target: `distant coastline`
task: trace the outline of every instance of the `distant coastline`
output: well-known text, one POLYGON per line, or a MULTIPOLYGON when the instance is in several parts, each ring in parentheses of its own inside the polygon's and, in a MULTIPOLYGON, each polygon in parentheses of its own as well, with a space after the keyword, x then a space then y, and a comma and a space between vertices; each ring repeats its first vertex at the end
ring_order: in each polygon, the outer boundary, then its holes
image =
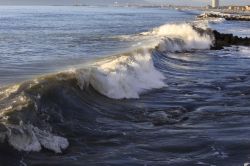
POLYGON ((52 5, 45 5, 41 4, 33 5, 13 5, 3 4, 5 5, 0 5, 0 7, 13 6, 44 6, 63 7, 72 6, 79 7, 113 7, 128 8, 128 7, 135 8, 158 8, 175 10, 182 11, 186 11, 195 10, 207 12, 218 12, 230 14, 239 14, 250 15, 250 10, 246 11, 236 10, 229 10, 226 5, 223 8, 219 9, 210 9, 205 6, 187 6, 171 5, 167 4, 163 5, 155 4, 156 5, 148 4, 150 5, 142 4, 112 4, 103 5, 105 4, 99 5, 95 5, 81 4, 63 5, 56 5, 58 4, 52 5))

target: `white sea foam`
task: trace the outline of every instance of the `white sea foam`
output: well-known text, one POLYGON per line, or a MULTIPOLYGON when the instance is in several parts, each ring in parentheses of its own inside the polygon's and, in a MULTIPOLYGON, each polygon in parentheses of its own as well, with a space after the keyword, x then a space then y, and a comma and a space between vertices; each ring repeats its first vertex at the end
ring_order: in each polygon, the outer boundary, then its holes
POLYGON ((155 29, 151 32, 154 36, 155 35, 163 37, 163 40, 160 42, 159 47, 161 51, 168 51, 172 52, 177 51, 186 51, 196 49, 209 49, 212 44, 212 39, 210 38, 212 37, 207 34, 201 34, 194 29, 191 24, 167 24, 155 29))
MULTIPOLYGON (((1 103, 0 112, 0 142, 8 141, 8 143, 16 149, 20 151, 39 151, 44 148, 51 150, 57 153, 61 153, 63 149, 67 148, 69 144, 67 139, 53 134, 48 131, 44 131, 32 125, 27 122, 23 122, 21 119, 27 116, 25 113, 29 106, 34 104, 34 110, 32 111, 37 111, 36 103, 28 96, 23 93, 24 87, 25 87, 25 83, 21 85, 23 89, 17 92, 20 86, 11 86, 2 91, 2 94, 3 98, 0 98, 0 105, 1 103), (14 123, 8 119, 15 119, 14 123), (12 94, 16 92, 16 95, 12 94)), ((27 88, 31 88, 28 85, 27 88)))
POLYGON ((164 77, 160 72, 156 70, 153 64, 152 57, 148 51, 139 51, 129 55, 122 55, 118 57, 113 57, 109 59, 104 60, 95 64, 94 66, 87 70, 86 69, 78 70, 76 71, 79 84, 81 88, 90 85, 99 92, 104 95, 110 98, 118 99, 129 98, 139 98, 139 96, 142 92, 156 88, 160 88, 165 86, 164 81, 163 83, 164 77))
POLYGON ((198 20, 197 20, 193 22, 195 26, 196 26, 203 29, 212 28, 213 24, 219 24, 224 22, 227 20, 224 18, 206 18, 208 19, 198 20))
MULTIPOLYGON (((182 23, 184 24, 166 24, 159 27, 155 28, 151 31, 145 32, 140 33, 139 35, 127 36, 120 36, 122 41, 123 40, 132 40, 137 42, 141 40, 145 42, 146 41, 147 46, 153 48, 157 46, 159 47, 161 51, 172 52, 178 51, 178 52, 182 51, 186 51, 198 49, 209 49, 212 44, 212 37, 208 34, 201 34, 194 29, 192 25, 187 23, 182 23)), ((206 29, 207 25, 203 23, 200 23, 198 27, 201 28, 206 29)))
POLYGON ((4 133, 0 133, 0 138, 1 136, 3 141, 6 137, 11 146, 20 151, 40 151, 43 147, 47 149, 51 150, 57 153, 61 153, 62 151, 63 150, 67 148, 69 144, 67 139, 59 136, 56 136, 47 131, 43 131, 31 125, 25 125, 19 124, 21 125, 6 125, 7 131, 4 133))
POLYGON ((204 13, 200 15, 200 17, 204 17, 203 18, 207 16, 208 15, 214 15, 218 17, 218 16, 223 17, 230 17, 234 15, 232 14, 223 13, 219 12, 210 11, 208 12, 204 12, 204 13))
POLYGON ((250 47, 245 47, 241 46, 240 48, 239 46, 240 55, 244 57, 249 57, 250 59, 250 47))
POLYGON ((211 23, 222 23, 226 21, 226 19, 224 18, 212 18, 207 20, 211 23))

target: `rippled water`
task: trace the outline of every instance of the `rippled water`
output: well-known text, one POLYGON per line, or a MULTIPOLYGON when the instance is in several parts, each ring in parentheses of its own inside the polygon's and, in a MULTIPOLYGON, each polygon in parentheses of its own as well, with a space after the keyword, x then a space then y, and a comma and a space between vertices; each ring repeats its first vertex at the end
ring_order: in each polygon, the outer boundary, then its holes
POLYGON ((136 34, 140 32, 147 31, 153 28, 168 22, 178 22, 186 20, 190 20, 192 16, 173 11, 155 9, 117 8, 80 7, 9 7, 1 6, 0 12, 0 85, 22 81, 37 75, 48 73, 70 68, 75 65, 81 64, 92 59, 99 57, 107 56, 116 53, 129 49, 134 43, 118 40, 116 36, 123 35, 136 34), (174 14, 176 17, 172 17, 174 14))
MULTIPOLYGON (((250 89, 250 56, 249 47, 234 46, 219 50, 208 50, 213 38, 207 34, 200 35, 192 26, 207 26, 217 29, 225 29, 229 22, 216 22, 212 21, 193 23, 197 12, 181 12, 158 9, 71 7, 9 7, 0 12, 6 13, 4 18, 1 14, 0 19, 13 20, 27 17, 28 25, 23 21, 17 21, 17 26, 12 27, 10 32, 3 28, 5 24, 0 23, 0 34, 6 35, 5 40, 14 43, 7 45, 1 35, 1 49, 7 53, 1 54, 0 77, 1 84, 14 83, 34 76, 72 68, 71 70, 41 77, 11 86, 1 87, 0 92, 0 143, 0 165, 134 165, 243 165, 250 162, 250 105, 249 101, 250 89), (33 49, 19 54, 15 52, 21 44, 24 50, 33 49), (14 40, 11 36, 15 34, 19 40, 14 40), (32 45, 25 45, 25 41, 30 41, 32 45), (30 30, 25 26, 32 26, 30 30)), ((247 33, 249 23, 232 23, 237 29, 244 29, 247 33)))

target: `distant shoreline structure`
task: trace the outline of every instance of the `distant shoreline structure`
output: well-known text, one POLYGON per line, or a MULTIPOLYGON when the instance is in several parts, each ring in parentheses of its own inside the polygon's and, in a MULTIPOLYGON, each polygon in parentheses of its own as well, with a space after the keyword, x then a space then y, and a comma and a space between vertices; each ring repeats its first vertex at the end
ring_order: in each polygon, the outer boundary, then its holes
POLYGON ((214 8, 211 6, 210 5, 206 6, 189 6, 171 5, 167 4, 157 5, 149 5, 131 4, 124 5, 120 4, 115 4, 114 7, 130 7, 147 8, 155 8, 172 9, 181 11, 184 10, 192 10, 209 11, 220 12, 224 13, 235 14, 250 14, 250 5, 237 7, 231 6, 232 5, 226 6, 219 6, 219 2, 220 1, 216 2, 218 6, 218 8, 214 8))
POLYGON ((221 6, 218 8, 212 8, 210 5, 206 6, 183 6, 179 5, 161 4, 123 4, 113 3, 115 4, 107 5, 93 5, 81 4, 63 5, 0 5, 0 7, 5 7, 10 6, 8 7, 21 6, 19 7, 26 6, 42 6, 47 7, 45 6, 61 7, 65 7, 69 6, 76 7, 112 7, 129 8, 127 7, 136 8, 156 8, 169 9, 182 11, 189 10, 209 11, 226 13, 233 14, 245 14, 250 15, 250 5, 244 6, 221 6))
POLYGON ((212 6, 211 4, 212 8, 219 8, 220 4, 219 5, 219 0, 212 0, 212 6))

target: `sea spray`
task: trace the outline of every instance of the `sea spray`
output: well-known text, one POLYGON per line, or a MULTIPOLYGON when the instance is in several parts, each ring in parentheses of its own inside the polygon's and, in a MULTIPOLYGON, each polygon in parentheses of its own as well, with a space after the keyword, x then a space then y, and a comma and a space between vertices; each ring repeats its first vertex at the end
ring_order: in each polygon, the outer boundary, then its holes
POLYGON ((155 69, 150 52, 147 50, 139 50, 127 55, 123 55, 99 62, 94 65, 90 70, 77 70, 77 77, 80 87, 82 88, 89 84, 96 90, 100 93, 110 98, 118 99, 129 98, 139 98, 139 95, 147 90, 164 87, 165 85, 163 81, 164 77, 160 72, 155 69))
MULTIPOLYGON (((201 34, 193 27, 197 25, 195 25, 187 23, 182 23, 184 24, 166 24, 155 28, 150 31, 140 33, 140 34, 124 36, 120 36, 121 41, 122 40, 129 40, 137 42, 146 43, 148 49, 149 48, 153 48, 157 47, 160 51, 169 52, 180 52, 194 50, 207 49, 211 48, 210 47, 213 43, 213 36, 210 35, 212 34, 206 33, 201 34)), ((204 33, 206 30, 206 26, 204 27, 204 33)), ((200 24, 198 27, 201 28, 200 24)))
POLYGON ((177 52, 183 51, 187 51, 195 49, 209 49, 212 44, 212 39, 210 35, 206 34, 202 35, 195 30, 192 25, 188 24, 167 24, 154 29, 147 35, 152 35, 161 37, 162 39, 160 43, 159 44, 159 49, 162 51, 168 52, 172 52, 179 51, 177 52))

